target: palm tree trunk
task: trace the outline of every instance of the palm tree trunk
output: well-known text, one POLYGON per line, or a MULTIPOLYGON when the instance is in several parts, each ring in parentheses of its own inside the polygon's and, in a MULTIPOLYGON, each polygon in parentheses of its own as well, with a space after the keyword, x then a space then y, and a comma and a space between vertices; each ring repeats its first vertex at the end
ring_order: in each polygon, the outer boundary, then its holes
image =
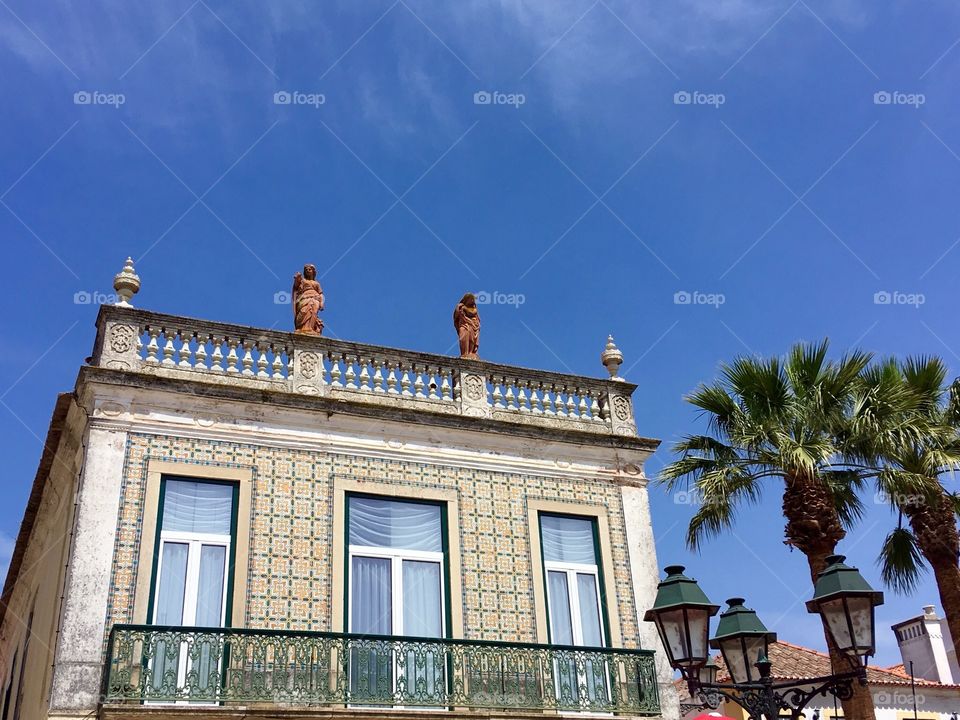
POLYGON ((941 602, 956 654, 960 659, 960 564, 960 538, 953 509, 941 490, 940 495, 933 499, 902 503, 902 510, 908 518, 919 549, 933 570, 941 602))
MULTIPOLYGON (((787 477, 783 500, 783 512, 787 521, 785 529, 786 544, 797 548, 806 556, 813 584, 827 565, 826 558, 835 553, 836 546, 846 534, 835 508, 834 502, 825 484, 816 477, 795 475, 787 477)), ((852 698, 842 701, 844 717, 848 720, 875 720, 875 710, 872 696, 868 687, 854 681, 852 698)), ((831 661, 832 672, 836 674, 851 671, 851 664, 836 648, 824 623, 824 633, 831 661)))

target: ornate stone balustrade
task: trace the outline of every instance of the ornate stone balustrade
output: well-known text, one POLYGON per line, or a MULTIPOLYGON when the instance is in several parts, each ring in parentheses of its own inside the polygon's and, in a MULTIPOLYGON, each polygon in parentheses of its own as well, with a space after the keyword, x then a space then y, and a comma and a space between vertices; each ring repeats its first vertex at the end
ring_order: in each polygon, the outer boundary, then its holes
POLYGON ((619 380, 596 379, 451 357, 161 314, 127 307, 102 306, 97 320, 98 332, 91 365, 110 369, 208 383, 259 388, 274 391, 448 414, 622 436, 637 436, 631 397, 635 386, 619 380))

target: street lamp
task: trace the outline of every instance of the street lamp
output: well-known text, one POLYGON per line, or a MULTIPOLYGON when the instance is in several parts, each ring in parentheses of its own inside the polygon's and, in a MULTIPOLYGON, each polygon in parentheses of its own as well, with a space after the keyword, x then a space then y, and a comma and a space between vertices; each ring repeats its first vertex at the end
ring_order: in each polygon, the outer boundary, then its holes
POLYGON ((710 642, 710 647, 720 650, 734 683, 740 684, 753 682, 759 679, 759 672, 756 666, 761 657, 767 657, 769 642, 776 642, 776 634, 767 630, 754 611, 744 607, 744 598, 732 598, 727 601, 729 607, 720 617, 716 635, 710 642))
POLYGON ((875 653, 875 607, 883 604, 883 593, 873 590, 857 570, 844 564, 845 557, 841 555, 831 555, 826 560, 828 566, 817 578, 813 599, 805 603, 809 613, 820 613, 836 648, 844 654, 854 667, 865 667, 869 656, 875 653))
POLYGON ((817 576, 813 599, 806 605, 810 612, 820 614, 834 644, 855 666, 854 671, 774 683, 768 652, 770 643, 776 641, 776 634, 768 631, 754 611, 745 607, 742 597, 728 600, 729 606, 720 617, 715 638, 709 641, 709 646, 721 652, 733 682, 722 684, 717 682, 715 669, 708 665, 707 638, 709 634, 709 619, 720 609, 711 603, 695 581, 685 576, 681 565, 664 568, 667 576, 659 585, 654 605, 644 616, 645 621, 655 622, 671 666, 680 672, 686 681, 691 698, 699 698, 702 705, 715 710, 724 698, 746 709, 751 720, 778 720, 785 709, 792 720, 801 718, 804 709, 813 697, 831 695, 841 700, 852 698, 854 680, 866 685, 866 660, 875 650, 874 608, 883 603, 883 593, 873 590, 857 570, 844 564, 843 556, 830 556, 827 560, 828 567, 817 576))
POLYGON ((684 576, 684 566, 674 565, 665 568, 666 578, 658 584, 657 594, 653 607, 646 612, 644 619, 655 623, 671 666, 678 670, 688 680, 697 679, 701 668, 707 663, 708 655, 709 619, 718 612, 719 606, 711 604, 694 579, 684 576))

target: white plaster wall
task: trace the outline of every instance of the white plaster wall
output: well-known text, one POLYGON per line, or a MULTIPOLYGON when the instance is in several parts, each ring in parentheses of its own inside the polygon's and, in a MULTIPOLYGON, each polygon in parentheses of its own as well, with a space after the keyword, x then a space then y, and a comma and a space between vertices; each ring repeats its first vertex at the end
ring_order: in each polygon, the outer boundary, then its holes
POLYGON ((677 720, 680 716, 678 693, 673 683, 674 674, 669 665, 654 625, 643 620, 643 615, 654 603, 658 581, 658 570, 647 487, 635 485, 624 485, 621 490, 626 532, 642 647, 656 650, 656 660, 662 713, 662 717, 668 720, 677 720))
POLYGON ((89 712, 97 706, 102 668, 102 654, 107 601, 113 556, 126 437, 126 432, 91 427, 87 432, 85 465, 79 486, 75 528, 65 592, 65 598, 50 701, 50 714, 75 714, 89 712))

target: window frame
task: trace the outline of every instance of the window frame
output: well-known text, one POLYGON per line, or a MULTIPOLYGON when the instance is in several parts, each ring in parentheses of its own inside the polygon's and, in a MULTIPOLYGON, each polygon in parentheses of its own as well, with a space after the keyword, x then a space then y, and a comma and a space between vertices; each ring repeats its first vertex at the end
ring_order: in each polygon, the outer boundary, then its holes
POLYGON ((137 511, 139 518, 139 545, 136 577, 134 581, 134 603, 132 616, 114 611, 110 622, 132 622, 136 624, 149 624, 153 615, 151 605, 153 594, 158 531, 161 526, 160 506, 162 481, 164 477, 179 478, 199 482, 226 481, 239 484, 239 500, 235 504, 237 523, 234 534, 235 546, 232 574, 233 583, 230 610, 225 627, 244 627, 246 619, 252 516, 252 493, 255 472, 252 466, 205 464, 189 461, 152 457, 146 459, 142 491, 132 496, 124 495, 124 507, 140 502, 137 511))
MULTIPOLYGON (((186 575, 184 593, 184 614, 187 614, 188 602, 192 602, 194 622, 196 617, 197 583, 199 576, 199 563, 203 545, 226 546, 224 574, 224 596, 221 609, 221 627, 232 627, 228 621, 233 617, 234 588, 236 579, 237 541, 241 487, 238 481, 164 473, 160 479, 158 508, 153 553, 149 598, 146 611, 146 624, 156 625, 156 600, 162 568, 162 554, 164 543, 188 544, 186 575), (226 535, 163 530, 163 518, 167 484, 168 480, 207 484, 229 485, 232 489, 230 531, 229 539, 225 542, 226 535)), ((197 627, 183 622, 182 627, 197 627)))
POLYGON ((596 593, 598 617, 600 621, 601 647, 610 647, 609 641, 610 635, 606 606, 606 595, 604 591, 603 572, 596 517, 546 511, 538 511, 537 518, 540 542, 540 558, 543 570, 544 592, 546 600, 547 637, 549 643, 554 644, 552 625, 550 614, 554 602, 550 592, 549 572, 563 572, 567 580, 567 599, 571 622, 571 632, 574 646, 588 647, 584 644, 579 592, 577 576, 581 574, 592 576, 596 593), (595 561, 593 565, 559 561, 548 561, 545 556, 543 537, 543 525, 542 521, 544 517, 571 518, 590 522, 595 561))
POLYGON ((550 643, 547 589, 547 577, 545 573, 543 547, 540 525, 540 514, 571 516, 594 521, 594 545, 598 558, 598 579, 600 590, 599 596, 603 612, 601 616, 606 647, 614 648, 623 646, 619 603, 614 573, 612 541, 606 507, 602 505, 532 497, 527 500, 527 518, 530 547, 530 566, 533 582, 532 586, 535 616, 537 642, 550 643))
POLYGON ((352 570, 354 556, 387 559, 391 561, 391 636, 403 636, 403 562, 407 560, 439 563, 440 567, 441 629, 440 638, 449 638, 451 595, 447 590, 450 584, 450 557, 447 527, 447 507, 445 502, 427 499, 406 498, 362 492, 349 492, 344 493, 344 567, 343 626, 349 634, 354 632, 352 606, 353 574, 352 570), (367 498, 407 504, 439 506, 440 512, 441 551, 426 551, 373 546, 352 545, 349 541, 350 527, 350 501, 355 498, 367 498), (396 630, 399 623, 401 630, 396 630))
POLYGON ((444 508, 441 517, 441 531, 447 559, 444 578, 446 625, 446 636, 450 639, 464 638, 464 597, 460 531, 459 494, 458 489, 411 483, 398 483, 361 479, 336 474, 332 476, 333 488, 331 496, 333 517, 332 536, 332 585, 330 609, 330 627, 332 632, 346 632, 349 618, 348 591, 349 575, 348 532, 349 524, 347 496, 351 494, 437 504, 444 508))

